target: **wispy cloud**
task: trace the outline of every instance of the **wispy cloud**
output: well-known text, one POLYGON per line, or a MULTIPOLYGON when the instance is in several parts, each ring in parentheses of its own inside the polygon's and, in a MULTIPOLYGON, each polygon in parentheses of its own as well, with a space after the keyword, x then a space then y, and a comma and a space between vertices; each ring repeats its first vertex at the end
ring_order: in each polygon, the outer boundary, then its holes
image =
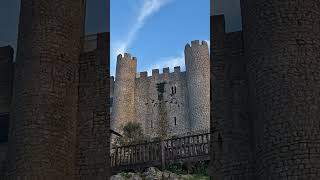
POLYGON ((176 56, 165 57, 158 59, 155 63, 151 65, 147 68, 148 74, 148 75, 152 75, 152 69, 161 69, 167 67, 169 67, 171 72, 173 71, 173 67, 178 66, 180 66, 181 70, 185 70, 185 62, 184 51, 180 51, 182 52, 178 55, 176 56))
POLYGON ((133 25, 123 40, 115 42, 114 43, 114 48, 112 51, 112 61, 115 66, 116 61, 116 57, 118 54, 122 54, 127 51, 128 48, 132 43, 135 39, 139 31, 144 25, 145 24, 147 19, 154 14, 160 10, 164 5, 168 4, 171 0, 143 0, 142 6, 141 7, 135 20, 133 25))
MULTIPOLYGON (((175 56, 165 57, 158 59, 160 60, 155 61, 155 63, 148 67, 148 75, 151 75, 152 73, 152 69, 163 69, 161 68, 169 67, 171 72, 173 71, 173 67, 177 66, 181 66, 180 67, 183 72, 185 69, 185 59, 184 50, 182 50, 179 55, 175 56)), ((210 47, 210 40, 204 40, 207 42, 208 46, 209 49, 210 47)))

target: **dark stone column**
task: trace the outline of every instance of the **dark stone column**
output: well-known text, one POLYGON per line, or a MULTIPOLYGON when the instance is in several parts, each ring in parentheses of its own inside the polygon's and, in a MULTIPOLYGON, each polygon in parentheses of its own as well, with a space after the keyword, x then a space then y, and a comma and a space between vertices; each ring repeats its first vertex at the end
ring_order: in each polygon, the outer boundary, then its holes
POLYGON ((272 0, 245 0, 242 5, 243 15, 245 50, 248 66, 251 107, 254 117, 254 132, 256 167, 256 179, 262 180, 271 179, 285 179, 314 180, 320 178, 320 155, 319 151, 320 143, 320 64, 320 2, 316 0, 296 0, 292 1, 272 0))
POLYGON ((78 78, 79 58, 81 47, 81 38, 84 32, 85 0, 21 0, 21 5, 19 29, 17 56, 15 70, 12 113, 9 136, 9 159, 7 175, 11 179, 28 178, 26 179, 68 180, 73 179, 74 174, 76 131, 78 106, 78 78))

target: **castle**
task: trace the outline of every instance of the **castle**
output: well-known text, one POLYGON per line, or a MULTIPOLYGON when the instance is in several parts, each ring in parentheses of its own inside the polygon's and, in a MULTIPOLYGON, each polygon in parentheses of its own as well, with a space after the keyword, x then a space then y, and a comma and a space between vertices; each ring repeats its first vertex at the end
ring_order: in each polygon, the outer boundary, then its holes
MULTIPOLYGON (((320 68, 320 37, 319 33, 320 5, 318 0, 299 1, 261 0, 242 0, 243 31, 227 33, 223 16, 211 16, 210 87, 210 109, 211 153, 210 172, 213 179, 226 180, 230 179, 249 180, 320 180, 320 68)), ((5 126, 10 122, 8 137, 1 137, 0 148, 0 179, 10 180, 23 179, 69 180, 82 179, 105 180, 110 170, 109 148, 109 125, 110 117, 108 113, 109 73, 108 63, 109 53, 109 33, 90 36, 83 43, 84 27, 85 1, 67 0, 43 0, 41 1, 22 1, 16 63, 12 62, 13 52, 11 47, 0 48, 0 113, 1 133, 8 130, 5 126)), ((127 55, 117 57, 122 63, 128 61, 132 66, 123 66, 131 70, 128 74, 121 68, 115 82, 115 92, 129 95, 115 97, 113 106, 123 106, 123 100, 118 98, 129 98, 128 109, 117 108, 124 114, 114 113, 123 122, 135 120, 136 112, 133 117, 128 113, 138 111, 133 107, 137 98, 128 91, 117 91, 117 87, 127 83, 134 89, 144 75, 139 78, 135 77, 136 60, 127 55)), ((154 86, 149 86, 149 90, 154 94, 153 99, 141 103, 149 103, 158 100, 158 113, 153 113, 161 119, 169 115, 165 97, 172 92, 179 94, 179 86, 167 86, 160 78, 171 73, 165 73, 158 76, 159 81, 150 81, 154 86)), ((200 90, 197 86, 199 72, 197 66, 190 66, 190 72, 185 73, 185 87, 191 87, 184 96, 189 96, 187 121, 198 118, 198 96, 200 90), (192 103, 196 111, 190 111, 192 103)), ((197 51, 192 51, 191 55, 197 57, 197 51)), ((191 58, 193 64, 200 63, 191 58)), ((156 78, 152 76, 145 79, 156 78)))
POLYGON ((137 73, 137 59, 126 53, 117 57, 117 61, 116 78, 111 77, 111 96, 113 100, 112 111, 111 128, 121 132, 121 126, 129 122, 139 122, 142 126, 145 135, 150 138, 161 137, 168 137, 185 135, 189 133, 199 133, 205 131, 209 131, 210 123, 210 66, 208 45, 206 41, 193 41, 185 46, 185 56, 186 72, 181 72, 180 67, 174 67, 174 71, 170 72, 169 68, 164 68, 162 74, 159 73, 159 69, 152 69, 152 76, 148 76, 147 72, 143 72, 137 73))
POLYGON ((320 111, 320 62, 319 58, 320 46, 319 24, 320 20, 320 5, 318 0, 299 1, 273 0, 241 0, 242 20, 242 31, 232 32, 226 32, 224 15, 211 15, 211 116, 211 175, 213 179, 226 180, 232 179, 245 180, 320 180, 320 123, 319 119, 320 111))

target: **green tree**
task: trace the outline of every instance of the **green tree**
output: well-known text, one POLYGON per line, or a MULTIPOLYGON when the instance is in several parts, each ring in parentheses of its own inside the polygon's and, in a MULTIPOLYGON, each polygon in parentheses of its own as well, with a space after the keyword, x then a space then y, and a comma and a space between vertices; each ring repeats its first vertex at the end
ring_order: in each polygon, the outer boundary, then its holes
POLYGON ((142 127, 140 123, 134 122, 129 122, 123 126, 122 129, 123 134, 122 137, 118 137, 117 142, 117 144, 121 146, 125 145, 129 145, 136 144, 144 142, 144 136, 142 127))

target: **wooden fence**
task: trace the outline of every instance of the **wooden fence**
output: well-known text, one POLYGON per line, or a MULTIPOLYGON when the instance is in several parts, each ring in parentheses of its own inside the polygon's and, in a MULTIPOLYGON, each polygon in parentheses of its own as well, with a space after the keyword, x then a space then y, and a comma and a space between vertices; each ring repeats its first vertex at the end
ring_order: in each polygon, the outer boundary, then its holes
POLYGON ((127 146, 116 147, 112 149, 111 154, 111 166, 114 173, 121 171, 127 170, 131 170, 138 171, 151 166, 165 168, 165 166, 176 163, 206 161, 210 159, 209 154, 210 137, 210 133, 201 134, 188 136, 176 138, 166 139, 161 141, 157 141, 133 145, 127 146))

